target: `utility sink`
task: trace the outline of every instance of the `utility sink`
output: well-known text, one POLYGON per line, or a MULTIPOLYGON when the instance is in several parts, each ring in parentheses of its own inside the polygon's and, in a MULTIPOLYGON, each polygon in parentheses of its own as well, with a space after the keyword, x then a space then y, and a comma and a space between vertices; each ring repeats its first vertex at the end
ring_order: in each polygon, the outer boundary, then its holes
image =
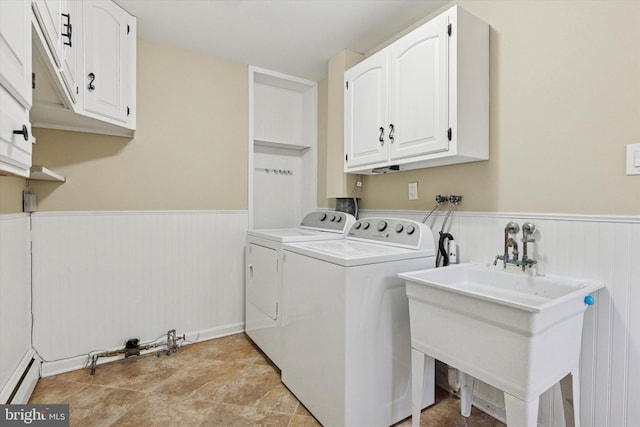
POLYGON ((550 276, 529 276, 502 270, 502 267, 490 267, 479 264, 461 264, 445 268, 433 269, 405 273, 398 275, 403 279, 458 294, 524 310, 533 313, 549 310, 555 306, 577 299, 583 302, 585 296, 601 288, 604 284, 600 282, 588 281, 573 278, 550 276))
MULTIPOLYGON (((590 294, 604 286, 604 282, 554 276, 530 276, 480 264, 460 264, 455 266, 404 273, 397 275, 405 280, 410 312, 411 344, 414 350, 453 366, 469 375, 504 391, 508 425, 532 426, 537 413, 538 397, 550 387, 572 373, 574 390, 577 385, 584 311, 594 301, 590 294)), ((574 416, 578 417, 576 396, 574 392, 574 416)))

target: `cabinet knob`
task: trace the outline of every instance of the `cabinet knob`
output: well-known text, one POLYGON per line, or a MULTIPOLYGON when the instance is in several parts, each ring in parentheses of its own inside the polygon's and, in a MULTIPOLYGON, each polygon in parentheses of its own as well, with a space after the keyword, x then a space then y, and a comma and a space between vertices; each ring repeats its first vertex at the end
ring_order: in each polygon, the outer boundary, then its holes
POLYGON ((22 134, 25 141, 29 141, 29 133, 28 129, 26 125, 23 125, 21 130, 15 130, 14 129, 13 134, 22 134))
POLYGON ((89 77, 90 81, 88 85, 88 90, 91 91, 95 90, 95 87, 93 83, 94 82, 96 77, 94 73, 92 73, 92 72, 88 74, 88 79, 89 77))
POLYGON ((380 132, 379 141, 381 142, 381 146, 384 145, 384 127, 381 127, 379 128, 380 132))

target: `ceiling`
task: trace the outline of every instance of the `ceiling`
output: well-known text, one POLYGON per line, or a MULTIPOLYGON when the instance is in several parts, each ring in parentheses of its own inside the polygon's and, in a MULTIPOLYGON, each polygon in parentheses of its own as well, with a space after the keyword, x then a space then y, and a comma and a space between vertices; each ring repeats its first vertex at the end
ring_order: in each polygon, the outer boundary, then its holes
POLYGON ((327 61, 338 52, 345 48, 364 53, 374 48, 418 21, 449 1, 447 0, 154 0, 115 0, 126 10, 137 17, 138 38, 166 44, 237 62, 258 66, 315 81, 323 79, 326 75, 327 61))

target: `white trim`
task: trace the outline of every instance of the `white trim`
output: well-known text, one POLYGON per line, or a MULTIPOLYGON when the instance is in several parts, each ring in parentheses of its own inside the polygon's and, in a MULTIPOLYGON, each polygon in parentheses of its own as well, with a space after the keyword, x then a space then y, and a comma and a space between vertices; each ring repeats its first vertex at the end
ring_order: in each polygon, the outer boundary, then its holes
MULTIPOLYGON (((640 223, 640 215, 636 216, 622 215, 594 215, 574 214, 552 213, 525 213, 517 212, 513 213, 505 212, 484 212, 462 211, 453 210, 452 216, 485 218, 526 219, 566 221, 570 221, 608 223, 640 223)), ((401 210, 384 210, 360 209, 360 217, 363 218, 367 215, 370 216, 384 216, 389 217, 398 216, 419 216, 421 219, 429 211, 401 210)), ((436 216, 442 216, 446 214, 446 206, 439 211, 433 213, 436 216)))
POLYGON ((139 210, 132 210, 130 211, 125 210, 121 211, 57 211, 35 212, 32 215, 39 217, 73 216, 91 216, 142 215, 174 215, 178 214, 183 215, 238 215, 247 214, 248 210, 165 210, 151 210, 147 211, 139 210))
POLYGON ((29 214, 25 213, 11 213, 9 214, 0 214, 0 221, 3 220, 11 220, 15 219, 28 217, 29 214))

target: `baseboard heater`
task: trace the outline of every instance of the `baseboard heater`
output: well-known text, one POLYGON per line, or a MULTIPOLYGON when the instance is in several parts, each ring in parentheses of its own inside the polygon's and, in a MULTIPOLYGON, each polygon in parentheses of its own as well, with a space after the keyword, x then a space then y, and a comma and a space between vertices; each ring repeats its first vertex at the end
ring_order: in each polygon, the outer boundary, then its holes
POLYGON ((27 403, 36 385, 40 375, 39 376, 38 362, 33 355, 28 355, 18 367, 12 378, 5 387, 5 393, 1 394, 6 395, 9 390, 11 390, 7 397, 2 399, 4 404, 23 404, 27 403), (20 366, 25 366, 25 367, 20 374, 20 366), (10 388, 13 383, 15 383, 14 387, 10 388))

